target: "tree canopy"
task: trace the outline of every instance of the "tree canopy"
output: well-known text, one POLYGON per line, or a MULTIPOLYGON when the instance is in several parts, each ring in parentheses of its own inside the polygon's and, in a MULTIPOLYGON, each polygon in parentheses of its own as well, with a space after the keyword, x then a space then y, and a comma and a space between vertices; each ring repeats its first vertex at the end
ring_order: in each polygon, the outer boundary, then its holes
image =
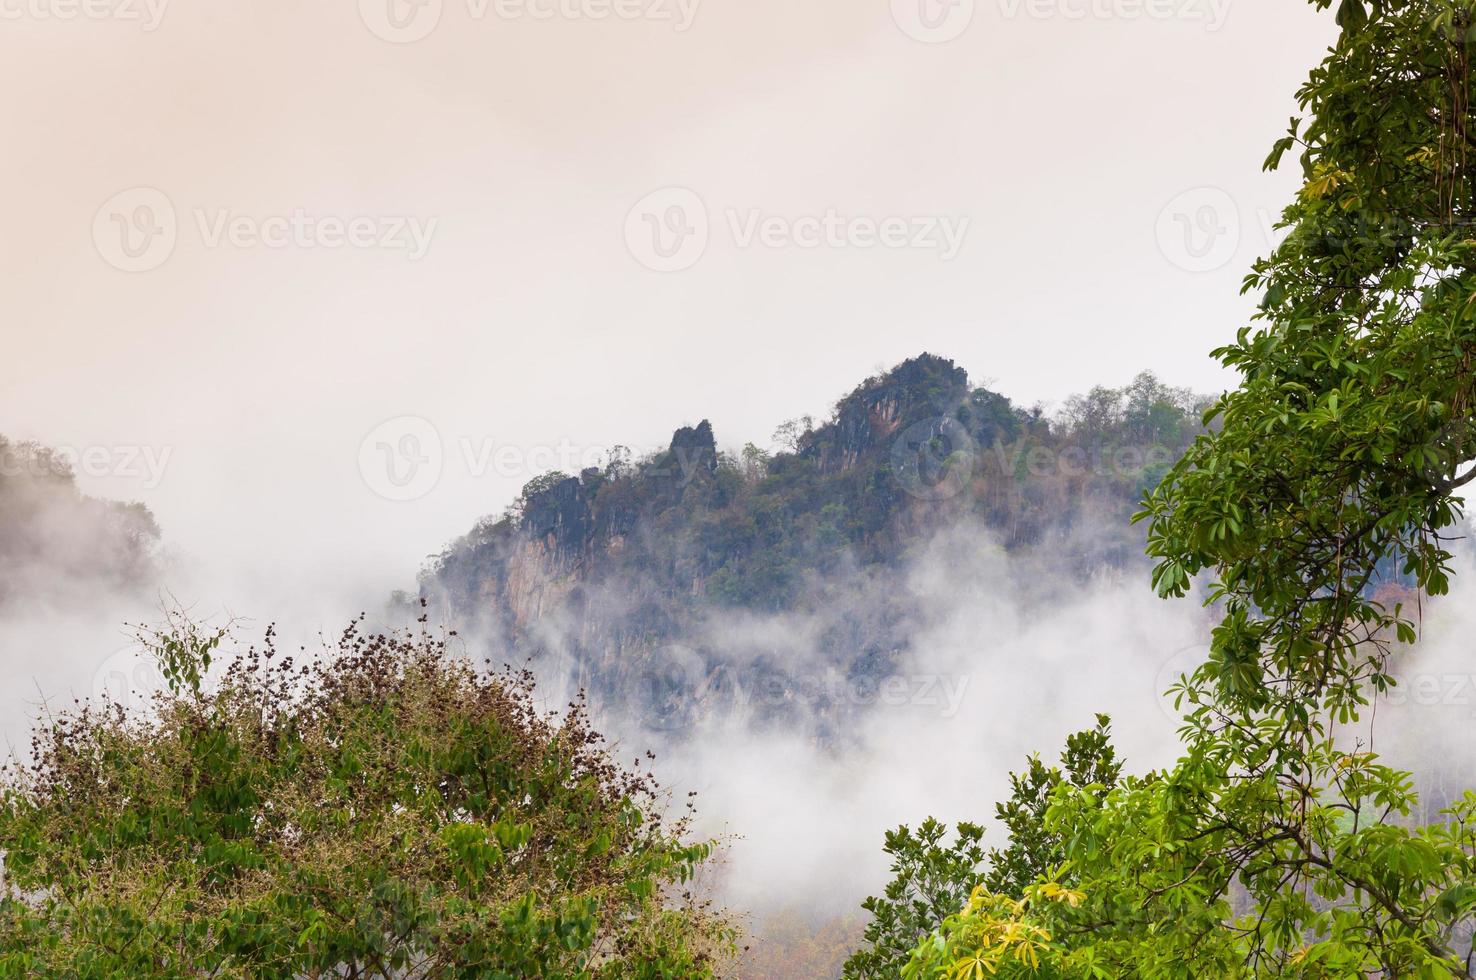
POLYGON ((1418 636, 1416 612, 1391 598, 1395 579, 1412 585, 1415 598, 1448 591, 1453 532, 1476 443, 1471 437, 1476 333, 1476 265, 1470 100, 1473 6, 1468 0, 1343 0, 1336 11, 1342 37, 1298 94, 1302 112, 1266 163, 1278 167, 1296 150, 1304 187, 1282 216, 1286 239, 1245 281, 1262 299, 1257 321, 1216 354, 1242 381, 1211 408, 1205 432, 1148 499, 1144 511, 1158 592, 1176 598, 1197 590, 1220 614, 1208 660, 1172 691, 1183 714, 1184 756, 1169 770, 1124 778, 1106 795, 1061 786, 1040 825, 1064 841, 1063 864, 1020 888, 979 889, 916 948, 903 976, 1166 977, 1470 977, 1476 888, 1476 794, 1441 801, 1441 820, 1421 825, 1411 776, 1384 764, 1372 750, 1370 701, 1394 683, 1390 668, 1418 636))
POLYGON ((733 930, 690 891, 691 877, 710 857, 712 844, 687 839, 685 819, 668 819, 661 793, 649 777, 615 764, 577 705, 559 718, 539 711, 527 675, 477 671, 427 632, 370 636, 351 625, 327 657, 306 662, 277 650, 270 630, 264 646, 243 651, 208 683, 227 634, 180 621, 145 637, 169 682, 145 715, 129 715, 115 705, 85 704, 41 728, 29 764, 10 766, 0 794, 4 871, 0 900, 0 976, 159 977, 707 977, 732 945, 733 930))

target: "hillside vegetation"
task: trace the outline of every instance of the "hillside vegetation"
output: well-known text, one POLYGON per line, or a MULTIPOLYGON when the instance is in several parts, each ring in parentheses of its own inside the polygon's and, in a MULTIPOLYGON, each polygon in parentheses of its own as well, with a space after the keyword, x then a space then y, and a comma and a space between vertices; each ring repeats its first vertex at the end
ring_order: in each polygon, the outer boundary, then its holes
MULTIPOLYGON (((1143 536, 1128 525, 1135 506, 1200 431, 1201 400, 1144 374, 1124 389, 1099 388, 1070 400, 1055 419, 970 382, 964 369, 926 353, 864 382, 838 402, 828 421, 788 421, 775 433, 781 449, 723 452, 709 422, 678 429, 667 449, 636 460, 623 453, 578 475, 549 474, 531 482, 508 512, 484 521, 440 555, 422 575, 422 592, 436 610, 516 661, 558 654, 560 666, 601 704, 673 724, 672 719, 714 708, 693 692, 711 693, 723 683, 784 690, 815 663, 796 663, 779 646, 758 641, 734 651, 742 631, 721 628, 725 619, 804 616, 824 666, 859 684, 886 676, 909 645, 924 610, 897 583, 898 569, 936 538, 965 527, 982 532, 1016 555, 1033 557, 1051 580, 1080 581, 1093 573, 1142 566, 1143 536)), ((768 709, 783 711, 787 699, 774 697, 768 709)))

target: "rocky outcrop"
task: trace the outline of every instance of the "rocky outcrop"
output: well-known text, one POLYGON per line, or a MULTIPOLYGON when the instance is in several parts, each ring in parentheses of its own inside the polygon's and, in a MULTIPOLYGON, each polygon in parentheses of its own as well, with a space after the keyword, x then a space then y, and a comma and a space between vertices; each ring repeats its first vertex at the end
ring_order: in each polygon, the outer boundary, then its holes
POLYGON ((563 562, 571 561, 583 553, 592 525, 589 501, 581 478, 569 477, 526 497, 521 522, 521 530, 530 539, 541 542, 550 555, 563 562))
POLYGON ((709 421, 704 420, 694 427, 682 427, 675 432, 668 451, 672 454, 677 465, 683 473, 690 473, 700 468, 712 473, 716 471, 718 463, 718 455, 712 427, 709 421))
MULTIPOLYGON (((671 704, 692 706, 715 669, 738 670, 746 683, 787 691, 797 678, 785 628, 767 630, 750 650, 741 637, 709 625, 746 616, 811 623, 809 642, 825 670, 864 680, 883 677, 917 630, 916 598, 896 586, 910 556, 953 529, 986 529, 1001 545, 1048 570, 1086 576, 1141 560, 1141 531, 1127 524, 1154 473, 1055 463, 1094 459, 1134 438, 1124 416, 1088 430, 1053 424, 986 388, 971 386, 966 373, 946 358, 923 354, 862 383, 838 402, 830 419, 800 436, 796 449, 737 460, 720 452, 708 420, 677 429, 665 449, 572 476, 553 475, 532 482, 511 515, 482 524, 442 554, 422 577, 422 591, 449 620, 495 642, 508 661, 550 657, 597 700, 664 718, 671 704)), ((1176 421, 1168 458, 1182 450, 1198 428, 1198 409, 1148 380, 1155 411, 1176 421)))
POLYGON ((886 374, 868 380, 837 404, 833 421, 808 434, 802 444, 801 455, 817 460, 824 472, 842 472, 857 466, 864 458, 889 450, 899 432, 919 423, 953 416, 971 394, 967 373, 950 360, 925 353, 904 362, 886 374))

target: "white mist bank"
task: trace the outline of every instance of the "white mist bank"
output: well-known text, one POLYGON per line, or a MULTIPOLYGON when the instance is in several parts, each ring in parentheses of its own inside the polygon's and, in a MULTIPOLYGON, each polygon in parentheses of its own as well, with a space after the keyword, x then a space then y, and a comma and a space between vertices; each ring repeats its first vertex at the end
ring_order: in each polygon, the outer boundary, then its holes
MULTIPOLYGON (((911 565, 900 585, 923 601, 928 611, 898 676, 940 678, 930 698, 922 684, 897 685, 915 695, 909 702, 876 703, 859 714, 856 730, 842 744, 820 745, 805 732, 754 731, 722 718, 659 754, 657 770, 677 792, 699 791, 700 832, 734 836, 723 881, 726 899, 736 907, 761 911, 792 902, 830 915, 852 911, 887 878, 882 833, 904 822, 915 826, 928 816, 993 824, 994 803, 1008 794, 1008 775, 1036 751, 1054 762, 1069 733, 1093 726, 1095 712, 1111 714, 1119 752, 1137 771, 1170 763, 1176 755, 1175 720, 1161 703, 1158 680, 1164 666, 1207 635, 1204 616, 1192 599, 1169 604, 1154 597, 1144 581, 1097 581, 1078 590, 1062 586, 1059 598, 1043 603, 1030 595, 1035 585, 998 548, 974 533, 944 534, 911 565), (944 694, 961 691, 955 705, 944 694)), ((992 827, 987 842, 1003 843, 992 827)))
MULTIPOLYGON (((719 889, 733 907, 762 913, 794 904, 824 916, 856 912, 862 898, 879 890, 888 877, 882 834, 902 823, 915 826, 927 817, 985 824, 987 845, 1004 843, 994 804, 1009 794, 1008 776, 1035 752, 1054 764, 1069 733, 1091 727, 1095 712, 1111 714, 1115 744, 1128 772, 1142 772, 1172 764, 1178 756, 1179 716, 1162 692, 1205 658, 1212 617, 1195 598, 1160 600, 1142 575, 1098 580, 1074 590, 1061 579, 1042 584, 977 533, 943 533, 910 567, 901 586, 925 600, 928 612, 899 675, 943 675, 965 690, 955 712, 945 702, 872 705, 843 745, 820 745, 807 731, 755 731, 732 719, 719 719, 687 739, 666 745, 656 767, 677 794, 699 791, 699 831, 732 838, 719 889), (1036 589, 1048 589, 1053 597, 1042 603, 1036 589)), ((1400 652, 1393 668, 1400 685, 1364 713, 1359 733, 1386 763, 1412 771, 1423 794, 1421 820, 1437 820, 1440 807, 1476 782, 1476 652, 1468 638, 1476 633, 1476 561, 1467 552, 1457 561, 1451 596, 1424 604, 1420 642, 1400 652)))
MULTIPOLYGON (((783 907, 805 908, 817 916, 850 914, 887 879, 884 831, 930 817, 983 823, 988 845, 1003 843, 993 806, 1008 793, 1008 774, 1035 751, 1054 763, 1069 733, 1092 726, 1095 713, 1111 714, 1119 755, 1134 773, 1170 764, 1177 757, 1177 717, 1161 693, 1202 658, 1212 619, 1195 599, 1160 601, 1138 571, 1093 577, 1082 586, 1065 570, 1043 577, 1051 551, 1007 556, 984 531, 959 525, 941 532, 888 584, 918 604, 909 649, 879 686, 824 691, 851 700, 845 729, 821 740, 815 717, 761 728, 742 706, 670 735, 609 729, 617 760, 628 763, 647 747, 658 753, 654 769, 677 803, 697 791, 698 832, 730 841, 716 883, 725 904, 761 915, 783 907)), ((7 743, 22 751, 43 704, 53 711, 106 690, 116 698, 130 681, 152 682, 126 624, 161 620, 161 601, 218 624, 234 620, 242 645, 259 640, 269 621, 277 623, 282 647, 318 650, 364 609, 369 630, 407 625, 385 620, 382 593, 346 577, 312 587, 302 580, 175 562, 156 596, 97 595, 85 608, 12 607, 0 610, 0 714, 7 743)), ((1401 686, 1369 712, 1361 729, 1388 762, 1417 772, 1431 811, 1476 780, 1476 661, 1467 638, 1476 630, 1476 560, 1459 561, 1451 596, 1424 606, 1421 642, 1396 663, 1401 686)), ((818 618, 793 613, 713 615, 696 638, 738 666, 759 653, 776 654, 795 674, 838 679, 820 646, 825 631, 818 618)), ((540 667, 544 704, 560 709, 571 693, 557 657, 540 667)), ((863 590, 836 601, 857 607, 825 610, 827 617, 865 615, 863 590)), ((576 622, 540 624, 551 646, 576 622)), ((467 636, 459 646, 476 661, 490 653, 467 636)), ((607 712, 592 704, 598 722, 607 712)))

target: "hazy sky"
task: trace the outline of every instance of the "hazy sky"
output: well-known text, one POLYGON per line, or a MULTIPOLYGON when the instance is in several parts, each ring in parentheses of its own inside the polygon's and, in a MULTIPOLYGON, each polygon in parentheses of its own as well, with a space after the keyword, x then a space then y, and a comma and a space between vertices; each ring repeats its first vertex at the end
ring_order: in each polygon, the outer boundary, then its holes
POLYGON ((1122 384, 1143 367, 1206 391, 1225 383, 1205 352, 1231 336, 1249 311, 1237 288, 1295 177, 1260 174, 1260 163, 1294 109, 1292 95, 1335 31, 1305 3, 1234 0, 756 0, 273 0, 0 0, 0 114, 4 332, 0 432, 93 454, 81 469, 88 490, 146 501, 176 550, 297 588, 327 580, 379 589, 410 583, 421 560, 550 466, 576 467, 613 443, 652 447, 680 424, 710 417, 723 445, 766 440, 779 420, 827 407, 872 371, 925 349, 946 355, 1021 402, 1053 401, 1097 383, 1122 384))

